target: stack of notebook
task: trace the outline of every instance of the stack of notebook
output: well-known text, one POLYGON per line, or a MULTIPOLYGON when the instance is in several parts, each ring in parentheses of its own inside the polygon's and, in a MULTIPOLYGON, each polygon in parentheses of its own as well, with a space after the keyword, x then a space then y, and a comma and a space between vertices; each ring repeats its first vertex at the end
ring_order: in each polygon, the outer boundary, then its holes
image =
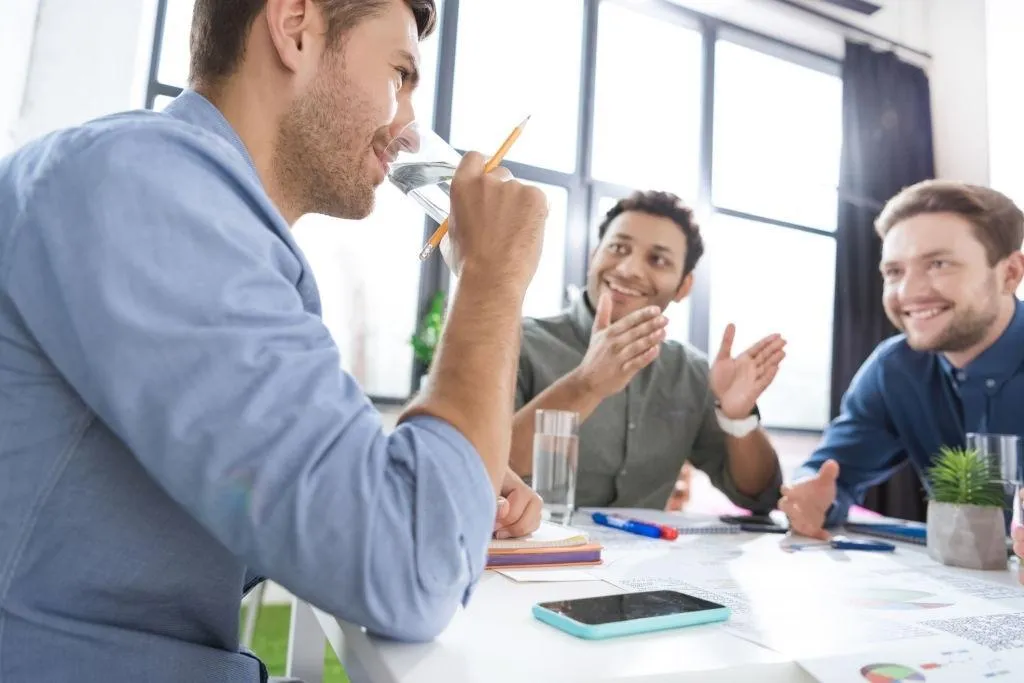
POLYGON ((594 565, 600 563, 602 546, 592 543, 586 533, 569 527, 543 522, 535 532, 525 537, 505 540, 492 540, 489 547, 487 568, 512 567, 540 567, 594 565))

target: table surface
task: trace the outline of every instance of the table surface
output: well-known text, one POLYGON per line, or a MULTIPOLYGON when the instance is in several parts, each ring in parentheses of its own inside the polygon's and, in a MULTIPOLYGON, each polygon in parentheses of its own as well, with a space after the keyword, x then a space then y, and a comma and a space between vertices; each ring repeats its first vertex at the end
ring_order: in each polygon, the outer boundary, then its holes
MULTIPOLYGON (((601 641, 581 640, 535 620, 530 609, 537 602, 620 593, 624 588, 604 580, 520 583, 495 572, 486 571, 469 605, 458 612, 446 630, 433 643, 409 645, 369 637, 363 630, 313 609, 318 625, 356 683, 433 683, 443 681, 508 683, 525 681, 716 682, 755 680, 765 683, 814 681, 795 660, 830 652, 829 635, 818 639, 802 630, 817 619, 823 624, 831 621, 829 583, 811 587, 800 575, 825 577, 839 564, 881 562, 876 553, 819 550, 784 553, 778 549, 784 538, 779 535, 736 534, 681 539, 684 546, 622 534, 622 546, 606 542, 606 566, 594 574, 609 579, 645 574, 687 557, 710 553, 702 571, 744 584, 753 595, 751 605, 764 604, 760 621, 770 623, 781 633, 794 628, 792 647, 780 652, 739 636, 721 623, 601 641), (808 595, 816 611, 800 621, 783 617, 787 595, 808 595)), ((901 544, 896 553, 886 553, 888 566, 913 570, 941 567, 928 559, 924 548, 901 544)), ((998 572, 974 572, 944 568, 948 571, 1019 588, 1016 569, 998 572)))

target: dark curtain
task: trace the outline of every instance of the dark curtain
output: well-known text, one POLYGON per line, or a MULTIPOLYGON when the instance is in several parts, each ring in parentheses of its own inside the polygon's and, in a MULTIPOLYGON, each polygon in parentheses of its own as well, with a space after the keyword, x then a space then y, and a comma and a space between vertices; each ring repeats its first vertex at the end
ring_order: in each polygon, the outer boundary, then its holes
MULTIPOLYGON (((906 186, 935 176, 929 86, 924 70, 899 60, 893 53, 878 53, 868 46, 847 42, 842 70, 843 86, 843 139, 839 193, 831 396, 831 415, 837 416, 841 397, 859 367, 879 342, 895 333, 881 306, 882 285, 878 269, 882 247, 872 225, 884 203, 906 186)), ((924 520, 926 507, 922 485, 913 469, 905 466, 890 480, 870 491, 864 505, 880 513, 900 518, 924 520)))

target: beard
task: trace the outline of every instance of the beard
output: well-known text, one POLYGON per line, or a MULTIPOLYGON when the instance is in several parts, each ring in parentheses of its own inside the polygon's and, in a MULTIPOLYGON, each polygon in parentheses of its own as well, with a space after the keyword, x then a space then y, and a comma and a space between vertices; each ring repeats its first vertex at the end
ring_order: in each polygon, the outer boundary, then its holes
POLYGON ((286 203, 296 215, 317 213, 340 218, 361 219, 369 215, 374 207, 375 184, 366 171, 365 165, 374 128, 367 113, 374 110, 344 76, 329 86, 333 73, 344 73, 339 63, 338 68, 324 68, 309 90, 295 101, 280 122, 272 165, 275 181, 286 203))
MULTIPOLYGON (((960 311, 954 306, 954 316, 948 325, 930 341, 921 341, 908 334, 907 339, 910 346, 916 350, 937 352, 956 353, 969 350, 984 340, 999 314, 998 298, 998 289, 994 274, 983 290, 969 300, 981 303, 968 305, 960 311)), ((899 316, 894 317, 890 314, 890 319, 901 332, 908 331, 899 316)))

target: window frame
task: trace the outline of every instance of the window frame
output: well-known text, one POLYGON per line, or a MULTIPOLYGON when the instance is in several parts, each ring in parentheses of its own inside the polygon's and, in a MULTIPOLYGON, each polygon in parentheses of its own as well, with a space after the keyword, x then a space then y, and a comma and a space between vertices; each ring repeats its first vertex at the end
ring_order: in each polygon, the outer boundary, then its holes
MULTIPOLYGON (((575 287, 584 288, 590 256, 596 245, 597 207, 602 196, 625 196, 635 188, 593 179, 590 161, 593 147, 599 11, 602 3, 612 3, 700 32, 703 43, 698 190, 693 206, 699 219, 707 223, 715 213, 834 238, 836 233, 712 204, 712 184, 715 69, 715 46, 720 39, 836 76, 840 74, 841 60, 664 0, 580 0, 584 3, 580 68, 580 97, 577 122, 576 169, 571 174, 513 161, 504 164, 518 178, 566 188, 568 195, 564 280, 562 291, 563 304, 568 303, 568 291, 575 287)), ((438 53, 434 107, 434 129, 444 140, 450 140, 459 8, 461 0, 446 0, 438 24, 438 53)), ((695 281, 690 297, 689 342, 700 351, 708 352, 710 312, 710 259, 703 259, 695 273, 695 281)), ((183 89, 158 80, 168 0, 158 0, 145 106, 152 109, 157 96, 176 97, 183 89)), ((425 314, 436 291, 449 292, 449 275, 439 258, 429 259, 421 265, 417 306, 417 321, 425 314)), ((410 379, 411 393, 425 368, 416 360, 410 379)), ((381 404, 403 404, 408 398, 370 396, 381 404)), ((424 226, 424 240, 428 239, 435 226, 428 218, 424 226)))

